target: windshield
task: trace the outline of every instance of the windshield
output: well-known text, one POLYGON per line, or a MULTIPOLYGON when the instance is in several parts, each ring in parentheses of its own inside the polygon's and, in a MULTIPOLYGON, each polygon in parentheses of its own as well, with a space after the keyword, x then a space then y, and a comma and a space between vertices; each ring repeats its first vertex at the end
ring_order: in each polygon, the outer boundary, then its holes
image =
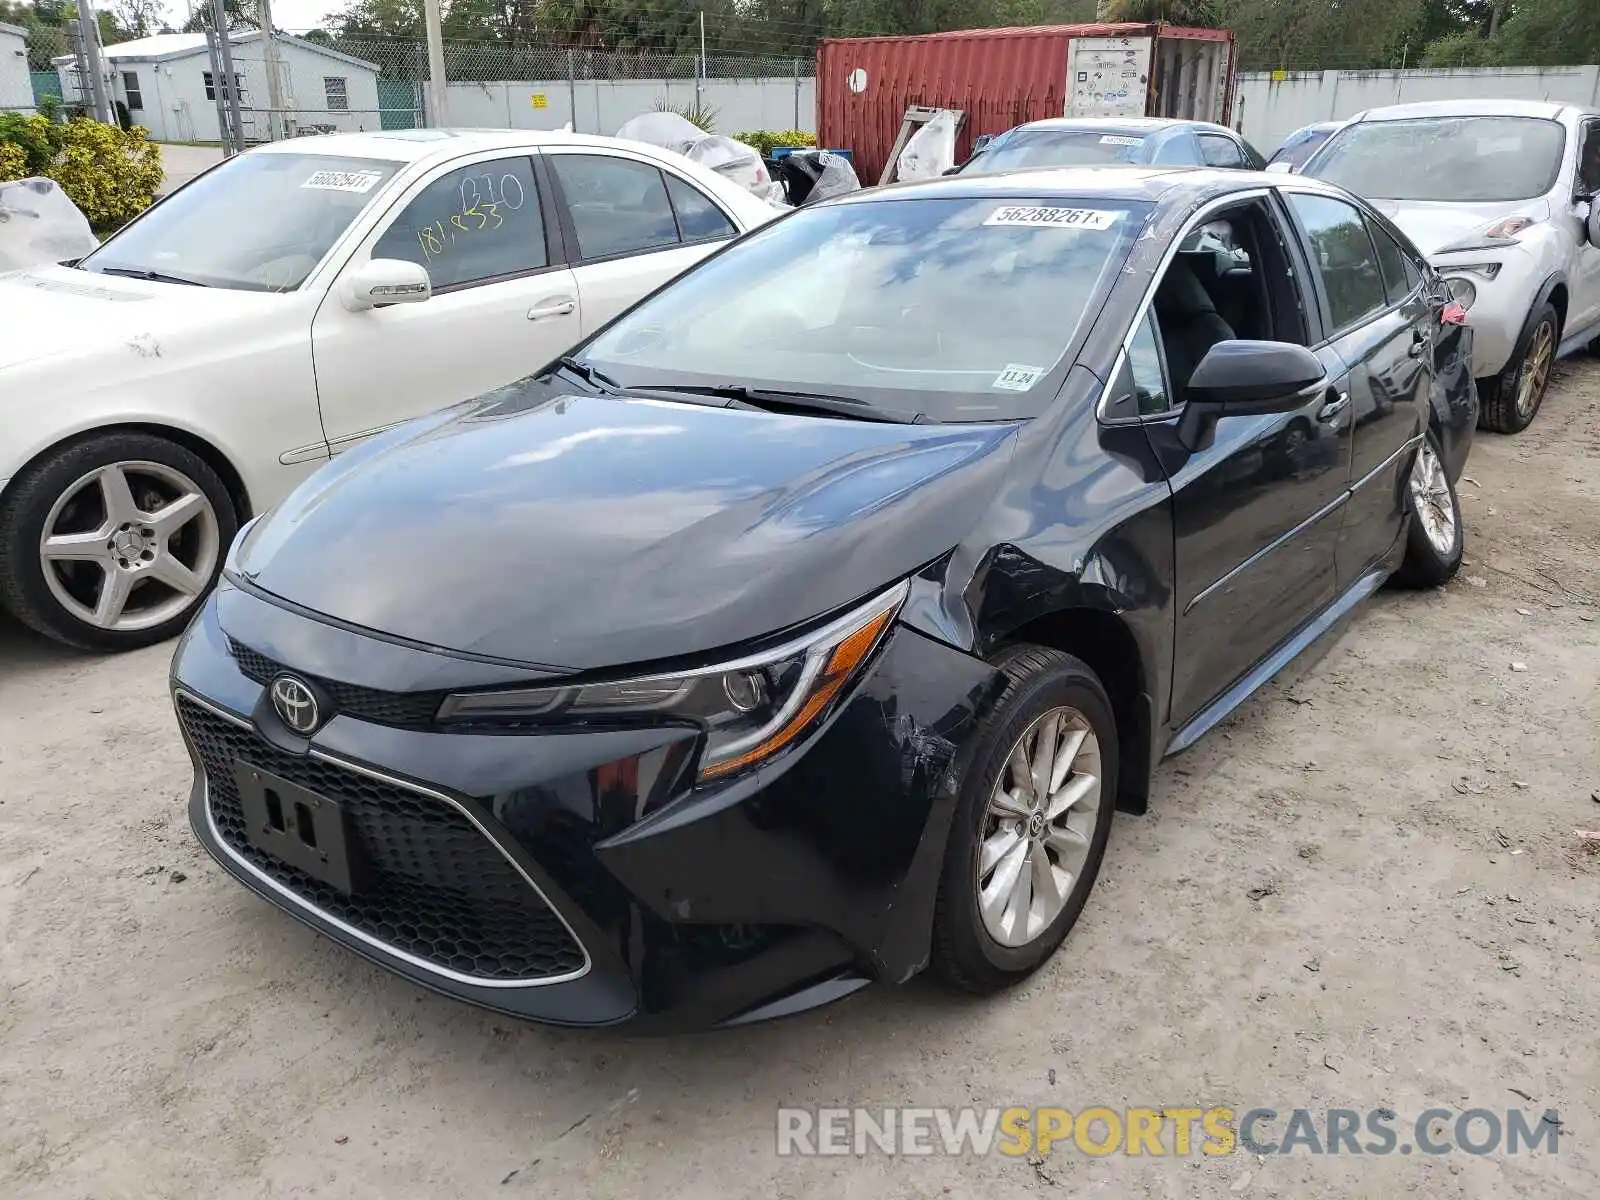
POLYGON ((1141 162, 1142 135, 1079 130, 1016 130, 992 143, 963 169, 963 173, 978 174, 1023 169, 1141 162))
POLYGON ((1370 199, 1459 202, 1514 202, 1540 197, 1551 189, 1559 171, 1566 134, 1560 123, 1540 118, 1485 116, 1362 122, 1342 129, 1308 165, 1307 173, 1370 199))
POLYGON ((1065 354, 1100 305, 1149 207, 1095 199, 955 199, 858 201, 799 211, 753 234, 689 273, 605 329, 580 354, 624 386, 741 384, 839 395, 941 421, 983 421, 1037 415, 1054 396, 1065 354))
POLYGON ((253 153, 242 155, 210 171, 142 216, 77 265, 84 270, 169 277, 221 288, 285 292, 298 287, 344 231, 402 165, 396 162, 316 154, 253 153))

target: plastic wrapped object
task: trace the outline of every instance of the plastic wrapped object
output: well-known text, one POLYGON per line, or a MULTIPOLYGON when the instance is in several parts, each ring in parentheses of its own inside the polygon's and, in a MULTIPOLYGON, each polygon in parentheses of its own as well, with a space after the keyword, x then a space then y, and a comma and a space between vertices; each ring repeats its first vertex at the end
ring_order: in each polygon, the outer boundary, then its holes
POLYGON ((615 136, 671 150, 705 166, 763 199, 780 206, 784 204, 783 185, 774 181, 759 153, 751 147, 731 138, 706 133, 678 114, 670 112, 650 112, 625 122, 615 136))
POLYGON ((35 177, 0 184, 0 272, 77 259, 95 249, 100 244, 85 216, 52 179, 35 177))
POLYGON ((957 114, 950 110, 940 110, 937 115, 925 122, 907 141, 899 156, 896 177, 899 181, 912 181, 938 178, 954 164, 957 114))
POLYGON ((825 150, 796 150, 776 160, 774 173, 786 187, 789 202, 796 206, 859 190, 860 183, 848 159, 825 150))

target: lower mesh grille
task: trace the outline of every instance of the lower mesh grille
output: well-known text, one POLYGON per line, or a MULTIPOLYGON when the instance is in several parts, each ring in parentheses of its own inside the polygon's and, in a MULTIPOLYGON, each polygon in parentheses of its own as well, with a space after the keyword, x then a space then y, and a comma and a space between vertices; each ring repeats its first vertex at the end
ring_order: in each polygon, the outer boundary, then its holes
POLYGON ((287 754, 253 732, 179 695, 177 711, 206 771, 211 818, 226 845, 251 865, 310 904, 381 943, 442 969, 490 982, 535 982, 572 974, 585 966, 585 954, 556 913, 462 813, 444 802, 318 759, 287 754), (347 841, 367 868, 360 891, 348 896, 249 844, 232 764, 241 757, 266 771, 335 801, 346 815, 347 841))

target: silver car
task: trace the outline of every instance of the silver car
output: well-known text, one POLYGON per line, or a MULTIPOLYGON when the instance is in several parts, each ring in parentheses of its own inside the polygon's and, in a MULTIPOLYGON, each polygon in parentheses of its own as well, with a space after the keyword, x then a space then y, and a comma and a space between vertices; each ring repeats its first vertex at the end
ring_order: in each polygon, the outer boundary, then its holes
POLYGON ((1399 105, 1364 111, 1339 128, 1307 162, 1302 173, 1336 183, 1368 199, 1399 226, 1447 279, 1474 332, 1474 373, 1479 381, 1481 428, 1512 434, 1529 426, 1538 411, 1555 359, 1585 347, 1600 336, 1600 111, 1552 103, 1503 100, 1470 100, 1399 105))

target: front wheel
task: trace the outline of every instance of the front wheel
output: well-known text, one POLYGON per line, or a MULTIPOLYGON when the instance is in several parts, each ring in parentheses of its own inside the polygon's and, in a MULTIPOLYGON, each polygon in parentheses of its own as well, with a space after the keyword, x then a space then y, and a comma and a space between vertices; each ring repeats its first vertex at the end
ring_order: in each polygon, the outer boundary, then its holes
POLYGON ((1004 692, 974 733, 976 741, 964 775, 948 845, 935 915, 933 967, 945 981, 964 990, 985 994, 1015 984, 1041 967, 1059 947, 1084 907, 1104 856, 1117 794, 1118 746, 1116 726, 1104 688, 1089 666, 1068 654, 1034 645, 1009 649, 997 663, 1008 682, 1004 692))
POLYGON ((1430 431, 1414 459, 1407 483, 1412 518, 1409 524, 1405 556, 1394 577, 1399 585, 1418 588, 1442 586, 1459 571, 1464 551, 1464 534, 1458 495, 1444 468, 1435 438, 1430 431))
POLYGON ((31 466, 14 483, 0 512, 0 600, 22 622, 54 639, 84 649, 116 652, 168 639, 182 630, 214 582, 238 523, 234 507, 217 473, 194 452, 154 435, 115 431, 92 436, 31 466))
POLYGON ((1479 427, 1494 432, 1509 434, 1518 433, 1532 423, 1542 403, 1551 373, 1559 340, 1559 318, 1553 306, 1546 301, 1537 309, 1527 335, 1511 362, 1500 375, 1479 382, 1480 402, 1479 427))

